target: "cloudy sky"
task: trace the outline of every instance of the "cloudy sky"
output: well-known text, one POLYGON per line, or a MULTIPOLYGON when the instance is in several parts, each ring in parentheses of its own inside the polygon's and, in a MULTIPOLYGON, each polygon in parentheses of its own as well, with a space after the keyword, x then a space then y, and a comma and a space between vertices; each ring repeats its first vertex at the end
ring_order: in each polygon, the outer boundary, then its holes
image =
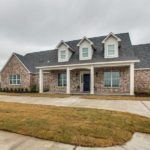
POLYGON ((110 32, 118 33, 123 32, 129 32, 131 37, 132 43, 135 44, 147 43, 150 42, 150 0, 85 0, 0 0, 0 69, 4 64, 10 56, 12 52, 16 52, 23 55, 30 52, 45 50, 55 48, 56 44, 61 40, 67 40, 78 39, 84 36, 90 37, 104 35, 108 34, 110 32))

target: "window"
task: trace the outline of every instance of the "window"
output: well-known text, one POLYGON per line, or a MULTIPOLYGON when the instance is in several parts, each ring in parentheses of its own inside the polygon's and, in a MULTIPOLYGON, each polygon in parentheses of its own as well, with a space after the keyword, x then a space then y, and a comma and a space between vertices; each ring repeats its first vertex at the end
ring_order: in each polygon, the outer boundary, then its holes
POLYGON ((63 50, 61 52, 60 50, 60 55, 61 59, 66 59, 66 52, 67 51, 63 50))
POLYGON ((65 73, 62 73, 58 74, 58 86, 66 86, 66 74, 65 73))
POLYGON ((20 75, 10 75, 10 84, 13 85, 20 85, 21 84, 21 80, 20 75))
POLYGON ((82 48, 82 57, 85 57, 83 58, 88 57, 88 48, 82 48))
POLYGON ((120 79, 120 73, 116 71, 112 71, 108 72, 104 72, 104 86, 107 87, 119 87, 120 79))
POLYGON ((115 45, 108 45, 108 56, 114 56, 115 54, 115 45))

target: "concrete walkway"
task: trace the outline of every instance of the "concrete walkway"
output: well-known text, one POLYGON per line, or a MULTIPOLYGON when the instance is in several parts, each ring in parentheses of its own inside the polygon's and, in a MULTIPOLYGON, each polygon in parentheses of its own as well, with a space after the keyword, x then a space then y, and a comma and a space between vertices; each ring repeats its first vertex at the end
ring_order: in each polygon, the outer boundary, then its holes
POLYGON ((0 95, 0 101, 9 102, 15 102, 31 104, 35 104, 50 105, 60 106, 75 107, 92 108, 103 109, 120 111, 133 113, 148 117, 150 118, 150 101, 143 101, 117 100, 105 100, 81 99, 78 97, 72 96, 74 97, 62 98, 55 98, 41 97, 37 97, 11 96, 4 96, 0 95))
POLYGON ((20 135, 18 134, 1 131, 0 132, 0 150, 150 150, 150 137, 148 134, 136 133, 134 134, 132 139, 128 142, 121 146, 117 146, 104 148, 91 148, 81 147, 65 144, 55 142, 51 141, 34 138, 27 136, 20 135))
MULTIPOLYGON (((0 150, 150 150, 150 134, 135 133, 130 141, 123 145, 105 148, 94 148, 76 147, 72 145, 65 144, 44 140, 38 139, 26 136, 16 134, 2 131, 0 131, 0 150)), ((120 101, 116 100, 96 100, 80 99, 79 97, 59 98, 34 97, 30 97, 10 96, 0 96, 0 101, 9 102, 15 102, 31 104, 53 105, 58 106, 78 107, 104 109, 121 111, 133 113, 145 116, 150 118, 150 102, 148 101, 128 101, 124 100, 120 101)))

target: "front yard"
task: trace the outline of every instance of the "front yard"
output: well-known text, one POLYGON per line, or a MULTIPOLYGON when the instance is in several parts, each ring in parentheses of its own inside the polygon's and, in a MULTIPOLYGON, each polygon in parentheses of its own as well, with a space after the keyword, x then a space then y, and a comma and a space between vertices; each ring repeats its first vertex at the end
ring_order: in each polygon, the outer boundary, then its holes
POLYGON ((105 100, 127 100, 142 101, 150 101, 150 95, 149 97, 139 96, 114 96, 116 95, 112 96, 113 95, 108 96, 94 95, 85 95, 81 96, 81 98, 86 99, 90 99, 105 100))
POLYGON ((57 98, 65 98, 70 97, 70 95, 64 94, 56 94, 42 93, 14 93, 0 92, 0 95, 13 96, 24 96, 37 97, 44 97, 57 98))
POLYGON ((59 94, 41 93, 43 94, 39 93, 12 93, 0 92, 0 95, 13 96, 23 96, 38 97, 42 97, 57 98, 67 98, 71 96, 77 96, 84 99, 90 99, 105 100, 132 100, 137 101, 135 100, 140 101, 150 101, 150 97, 143 97, 145 96, 141 97, 143 96, 138 97, 140 96, 111 96, 113 95, 108 96, 94 95, 86 95, 88 94, 84 95, 80 94, 81 95, 73 94, 75 95, 59 94))
POLYGON ((125 113, 113 111, 100 110, 96 109, 75 108, 61 107, 52 106, 34 105, 28 104, 10 103, 0 102, 0 130, 4 130, 21 134, 54 141, 76 145, 85 146, 97 147, 102 146, 110 146, 120 144, 122 144, 127 141, 130 140, 134 132, 150 133, 150 119, 136 115, 125 113))

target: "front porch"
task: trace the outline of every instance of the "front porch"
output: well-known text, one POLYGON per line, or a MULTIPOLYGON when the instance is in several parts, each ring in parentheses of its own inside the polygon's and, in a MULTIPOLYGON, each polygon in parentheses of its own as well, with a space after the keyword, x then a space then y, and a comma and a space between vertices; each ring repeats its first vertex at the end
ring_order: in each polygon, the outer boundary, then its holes
POLYGON ((43 93, 46 89, 51 93, 57 93, 78 94, 88 94, 109 95, 134 95, 134 64, 132 63, 130 64, 119 64, 114 66, 110 65, 108 66, 104 65, 102 66, 98 65, 82 66, 58 67, 54 68, 50 68, 40 69, 39 72, 39 87, 40 93, 43 93))

